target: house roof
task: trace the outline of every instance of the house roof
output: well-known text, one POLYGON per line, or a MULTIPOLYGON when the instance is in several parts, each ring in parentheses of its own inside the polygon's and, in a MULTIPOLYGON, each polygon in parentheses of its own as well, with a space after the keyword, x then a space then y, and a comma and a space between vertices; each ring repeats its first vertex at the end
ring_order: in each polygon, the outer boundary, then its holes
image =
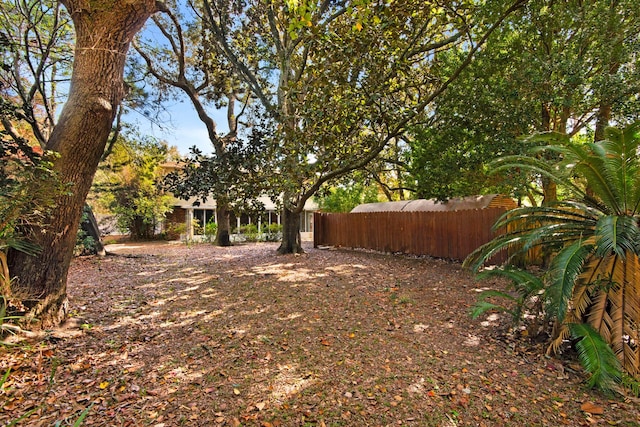
POLYGON ((375 212, 397 212, 401 211, 405 212, 428 211, 451 211, 481 209, 492 207, 498 207, 515 208, 516 204, 512 199, 502 195, 494 194, 489 195, 471 196, 459 198, 452 198, 445 202, 442 202, 435 199, 422 199, 390 202, 370 203, 358 205, 351 211, 352 213, 375 212))
MULTIPOLYGON (((172 206, 187 209, 216 209, 217 205, 215 199, 211 197, 207 198, 206 202, 203 202, 201 198, 192 197, 187 200, 180 199, 176 197, 173 197, 172 206)), ((160 165, 165 174, 178 170, 184 167, 185 163, 172 161, 173 162, 166 162, 160 165)), ((256 199, 263 204, 265 211, 279 211, 278 206, 273 202, 269 196, 261 196, 256 199)), ((304 211, 317 211, 319 208, 318 204, 311 198, 305 202, 304 211)))
MULTIPOLYGON (((207 202, 202 202, 202 200, 194 197, 187 200, 178 199, 174 197, 172 204, 177 207, 188 209, 190 208, 201 209, 217 209, 216 200, 213 198, 207 198, 207 202)), ((256 199, 263 204, 265 211, 279 211, 279 209, 269 196, 261 196, 256 199)), ((305 203, 305 211, 314 211, 318 210, 318 205, 314 200, 310 199, 305 203)))

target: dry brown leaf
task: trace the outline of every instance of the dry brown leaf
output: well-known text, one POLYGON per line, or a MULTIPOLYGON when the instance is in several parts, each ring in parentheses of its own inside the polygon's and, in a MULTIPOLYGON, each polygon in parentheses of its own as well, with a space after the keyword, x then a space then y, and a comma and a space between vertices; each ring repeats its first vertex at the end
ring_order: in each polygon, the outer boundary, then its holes
POLYGON ((604 414, 604 409, 600 406, 596 405, 591 402, 584 402, 580 407, 583 412, 586 412, 593 415, 600 415, 604 414))
POLYGON ((237 426, 244 425, 279 427, 304 420, 321 427, 340 423, 354 426, 385 419, 392 423, 420 424, 419 413, 464 411, 465 424, 484 426, 503 425, 506 417, 516 417, 521 425, 618 425, 640 419, 640 404, 612 396, 611 401, 581 387, 579 370, 563 358, 548 360, 517 333, 505 337, 498 324, 482 329, 466 313, 475 300, 477 284, 457 264, 435 259, 417 259, 343 250, 319 251, 309 247, 309 257, 274 258, 276 244, 246 245, 224 248, 202 245, 184 246, 152 243, 131 245, 143 254, 134 258, 118 257, 75 259, 69 279, 70 308, 96 326, 83 335, 21 350, 0 349, 0 374, 12 370, 0 393, 6 404, 0 412, 0 425, 5 425, 31 408, 43 407, 25 423, 46 426, 72 419, 94 402, 86 425, 180 424, 237 426), (412 299, 410 305, 392 304, 390 285, 412 299), (405 386, 429 375, 421 392, 404 396, 405 386), (482 346, 464 346, 470 330, 481 340, 482 346), (428 325, 424 332, 416 335, 412 325, 428 325), (549 386, 549 380, 561 376, 566 378, 549 386), (504 339, 512 350, 506 358, 504 339), (275 275, 255 275, 267 269, 275 275), (189 408, 191 402, 198 403, 198 411, 189 408), (300 317, 286 318, 291 313, 303 313, 300 317), (398 283, 389 285, 390 276, 398 283), (592 406, 580 407, 589 400, 592 406))

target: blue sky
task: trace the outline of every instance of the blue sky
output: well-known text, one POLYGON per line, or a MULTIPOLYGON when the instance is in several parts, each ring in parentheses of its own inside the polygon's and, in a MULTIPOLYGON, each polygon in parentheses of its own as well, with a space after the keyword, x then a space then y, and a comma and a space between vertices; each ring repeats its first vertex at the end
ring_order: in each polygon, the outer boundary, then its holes
MULTIPOLYGON (((208 137, 205 125, 201 122, 195 110, 189 101, 186 99, 181 102, 177 101, 172 104, 166 103, 167 112, 160 121, 161 126, 154 123, 138 112, 129 112, 124 120, 137 126, 141 133, 166 141, 171 146, 176 146, 182 155, 187 155, 191 146, 195 146, 205 153, 211 153, 213 149, 208 137)), ((226 124, 226 116, 224 111, 213 111, 209 113, 215 121, 218 131, 222 133, 228 130, 226 124)))
MULTIPOLYGON (((164 97, 162 107, 167 112, 162 114, 158 124, 154 123, 139 112, 130 112, 126 117, 126 121, 137 125, 140 132, 168 142, 172 146, 176 146, 182 155, 189 154, 189 147, 195 146, 206 153, 210 153, 214 150, 208 137, 205 125, 200 121, 194 108, 187 96, 183 94, 179 89, 173 90, 171 96, 164 97)), ((155 45, 167 45, 167 41, 150 20, 140 33, 143 39, 151 40, 155 45)), ((219 133, 224 133, 228 131, 226 112, 212 110, 208 112, 215 122, 219 133)), ((149 81, 149 87, 144 88, 150 92, 158 89, 149 81)), ((181 7, 181 13, 189 15, 188 9, 181 7)), ((154 77, 148 77, 151 81, 154 77)), ((153 93, 150 94, 153 99, 153 93)))

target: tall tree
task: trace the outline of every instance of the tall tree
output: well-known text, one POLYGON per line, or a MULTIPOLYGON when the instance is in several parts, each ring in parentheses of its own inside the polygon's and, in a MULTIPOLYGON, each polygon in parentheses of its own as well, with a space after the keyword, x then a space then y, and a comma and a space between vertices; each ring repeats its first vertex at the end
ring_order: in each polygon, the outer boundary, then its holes
POLYGON ((19 105, 22 119, 28 124, 28 129, 16 129, 16 122, 8 115, 3 114, 0 119, 4 128, 15 140, 20 137, 24 137, 34 143, 44 147, 56 122, 57 108, 66 91, 64 82, 68 82, 71 70, 73 29, 69 16, 59 2, 48 0, 3 0, 0 4, 0 32, 2 36, 2 43, 8 47, 3 53, 3 66, 0 72, 0 90, 3 96, 19 105))
MULTIPOLYGON (((218 169, 214 174, 224 182, 230 182, 222 176, 234 177, 243 166, 229 160, 236 159, 230 152, 230 146, 237 143, 240 119, 245 112, 251 98, 249 92, 244 89, 233 75, 229 66, 202 37, 202 26, 201 19, 196 10, 191 7, 184 7, 182 13, 174 13, 168 10, 152 18, 153 25, 148 29, 157 33, 153 40, 141 40, 133 45, 146 66, 146 72, 151 75, 164 87, 180 91, 189 99, 195 110, 197 115, 206 128, 208 137, 214 149, 214 155, 219 161, 215 162, 218 169), (219 133, 218 125, 211 114, 219 107, 226 107, 228 131, 224 134, 219 133)), ((235 194, 213 182, 200 182, 196 185, 205 191, 204 198, 211 197, 215 198, 217 225, 215 243, 221 246, 230 246, 230 217, 233 207, 235 194), (204 187, 209 184, 208 192, 204 187)), ((204 160, 201 153, 194 154, 200 164, 204 160)))
MULTIPOLYGON (((162 190, 158 183, 162 180, 163 172, 160 165, 170 159, 172 151, 166 143, 151 138, 132 133, 120 136, 114 146, 111 155, 100 164, 89 197, 93 206, 111 214, 115 217, 118 229, 129 234, 133 239, 150 239, 154 237, 167 212, 172 210, 171 204, 172 198, 162 190)), ((177 149, 173 148, 174 157, 178 156, 177 149)))
POLYGON ((34 234, 41 250, 35 257, 18 252, 12 254, 9 264, 17 278, 17 285, 33 299, 29 317, 40 321, 43 326, 58 323, 66 315, 66 279, 84 202, 100 159, 103 153, 117 109, 124 95, 123 73, 126 55, 131 41, 150 15, 160 8, 161 4, 151 0, 133 2, 126 0, 107 2, 92 0, 62 0, 73 21, 76 37, 74 60, 68 99, 63 107, 58 121, 45 147, 60 154, 53 167, 63 183, 72 185, 70 192, 57 198, 55 209, 47 217, 46 228, 34 234))
MULTIPOLYGON (((520 197, 555 199, 555 183, 539 175, 530 176, 528 181, 519 173, 512 171, 502 177, 487 174, 486 163, 498 155, 519 153, 525 148, 516 138, 537 131, 555 131, 572 135, 586 130, 595 131, 596 139, 602 139, 602 130, 610 119, 627 122, 637 116, 637 99, 639 91, 638 64, 638 43, 640 3, 626 0, 581 2, 577 1, 554 2, 530 0, 522 15, 511 15, 508 24, 492 35, 485 50, 479 53, 475 61, 449 89, 449 96, 438 99, 431 122, 415 131, 411 142, 413 147, 410 169, 419 183, 418 192, 441 197, 449 197, 461 192, 482 190, 486 187, 508 191, 520 197), (539 180, 534 187, 529 184, 539 180)), ((460 61, 459 54, 442 57, 450 68, 460 61)))
POLYGON ((471 61, 473 55, 502 20, 527 0, 518 0, 501 10, 478 9, 476 1, 442 5, 437 2, 412 1, 391 3, 374 1, 249 1, 210 0, 204 2, 208 34, 258 99, 278 124, 278 133, 273 145, 279 166, 274 172, 272 192, 283 198, 283 239, 279 253, 302 252, 298 221, 306 203, 323 184, 364 166, 372 160, 393 140, 402 134, 409 125, 420 119, 430 105, 471 61), (446 76, 433 73, 433 66, 441 52, 456 45, 464 46, 468 55, 456 70, 446 76), (258 53, 261 59, 255 66, 245 60, 258 53))
POLYGON ((193 198, 204 201, 213 196, 222 198, 216 200, 217 211, 219 216, 221 201, 227 203, 227 208, 232 209, 238 216, 242 213, 250 214, 262 212, 264 208, 258 197, 264 194, 264 181, 274 166, 269 161, 269 156, 265 142, 270 136, 270 122, 260 122, 252 128, 249 134, 232 140, 225 144, 224 153, 210 155, 202 153, 194 147, 188 157, 180 162, 181 167, 177 170, 166 175, 163 181, 164 187, 177 197, 187 200, 193 198))
MULTIPOLYGON (((539 105, 537 101, 519 97, 516 82, 523 70, 514 65, 517 59, 505 57, 502 43, 494 37, 488 43, 486 49, 478 54, 475 60, 449 88, 446 97, 442 97, 434 103, 433 113, 427 121, 411 128, 406 136, 409 147, 406 154, 406 167, 414 184, 414 197, 444 199, 488 192, 502 192, 511 193, 519 198, 529 195, 528 177, 511 171, 508 177, 491 175, 485 164, 501 153, 518 153, 522 148, 516 139, 521 135, 534 131, 539 120, 539 105)), ((460 60, 460 55, 456 52, 441 56, 441 67, 455 66, 460 60)))

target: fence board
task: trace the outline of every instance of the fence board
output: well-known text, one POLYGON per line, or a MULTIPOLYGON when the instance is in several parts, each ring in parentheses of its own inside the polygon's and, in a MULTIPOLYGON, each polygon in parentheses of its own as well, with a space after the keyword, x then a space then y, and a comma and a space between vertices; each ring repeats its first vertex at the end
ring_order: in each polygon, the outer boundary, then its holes
MULTIPOLYGON (((505 208, 489 208, 478 210, 467 210, 447 212, 378 212, 333 214, 314 213, 314 246, 323 245, 370 249, 385 252, 398 252, 410 254, 423 255, 459 260, 463 260, 474 250, 494 237, 492 227, 495 222, 506 210, 505 208)), ((498 263, 504 261, 506 255, 498 254, 491 261, 498 263)))

